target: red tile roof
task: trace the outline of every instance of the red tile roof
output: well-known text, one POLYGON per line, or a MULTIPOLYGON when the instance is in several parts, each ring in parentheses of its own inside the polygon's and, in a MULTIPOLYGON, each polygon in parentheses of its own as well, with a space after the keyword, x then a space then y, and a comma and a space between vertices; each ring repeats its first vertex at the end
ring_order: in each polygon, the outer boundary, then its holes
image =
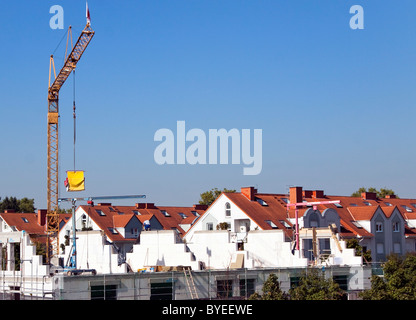
POLYGON ((112 232, 111 228, 122 227, 126 225, 134 216, 143 224, 144 221, 149 220, 153 217, 157 219, 162 226, 164 230, 178 230, 180 236, 185 235, 185 230, 182 229, 181 224, 190 224, 198 219, 205 211, 198 207, 196 209, 193 207, 157 207, 152 204, 140 204, 140 206, 113 206, 109 203, 104 205, 93 205, 95 206, 84 205, 80 206, 91 218, 106 234, 109 239, 114 242, 123 241, 131 241, 131 239, 125 239, 121 234, 112 232), (104 215, 100 215, 96 210, 101 210, 104 215), (169 216, 165 216, 161 211, 166 211, 169 216), (186 216, 184 219, 181 214, 186 216), (124 214, 119 214, 121 212, 124 214))

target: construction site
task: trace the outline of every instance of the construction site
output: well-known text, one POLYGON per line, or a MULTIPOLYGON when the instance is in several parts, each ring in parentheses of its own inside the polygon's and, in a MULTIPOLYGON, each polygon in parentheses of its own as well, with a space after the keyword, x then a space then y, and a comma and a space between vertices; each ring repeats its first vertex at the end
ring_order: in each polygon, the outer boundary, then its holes
MULTIPOLYGON (((113 194, 89 194, 87 171, 77 168, 78 158, 84 156, 77 149, 77 131, 79 127, 76 100, 76 85, 86 85, 75 81, 75 71, 84 66, 80 62, 100 31, 94 30, 87 3, 86 10, 86 24, 80 34, 74 34, 71 26, 67 29, 65 54, 62 66, 54 65, 57 60, 52 53, 49 58, 49 75, 47 93, 47 160, 46 208, 30 212, 16 212, 9 208, 0 213, 0 300, 246 300, 256 293, 261 293, 269 276, 275 274, 284 293, 299 285, 300 278, 312 269, 338 284, 345 300, 358 300, 360 293, 371 288, 371 278, 375 275, 383 277, 383 263, 390 254, 404 255, 416 251, 416 199, 400 198, 393 192, 381 195, 373 190, 365 190, 357 196, 331 195, 320 188, 311 189, 290 185, 285 193, 264 193, 258 190, 257 183, 253 183, 238 190, 222 190, 209 204, 201 203, 184 206, 167 206, 147 201, 147 194, 119 193, 115 184, 113 194), (73 93, 71 138, 61 139, 60 92, 65 85, 73 93), (72 149, 72 159, 61 160, 62 145, 67 149, 72 149), (62 141, 70 141, 72 145, 63 145, 62 141), (74 163, 65 169, 62 164, 74 163)), ((111 150, 99 150, 104 154, 122 158, 111 150)), ((112 124, 103 126, 104 130, 114 130, 112 124)), ((97 163, 101 161, 101 155, 92 159, 97 163)), ((183 142, 192 140, 183 134, 183 142)), ((172 183, 167 192, 177 187, 172 183)), ((159 177, 155 177, 156 183, 162 184, 159 177)), ((303 149, 300 141, 296 149, 303 149)), ((95 74, 88 75, 92 82, 95 74)))

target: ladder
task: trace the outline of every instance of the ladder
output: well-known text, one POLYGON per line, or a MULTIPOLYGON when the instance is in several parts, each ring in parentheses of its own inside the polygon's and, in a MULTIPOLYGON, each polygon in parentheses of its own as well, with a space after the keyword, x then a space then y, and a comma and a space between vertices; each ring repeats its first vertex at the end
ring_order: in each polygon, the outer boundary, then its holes
POLYGON ((183 268, 186 285, 189 291, 192 300, 193 299, 199 299, 198 296, 194 281, 190 267, 187 267, 183 268))

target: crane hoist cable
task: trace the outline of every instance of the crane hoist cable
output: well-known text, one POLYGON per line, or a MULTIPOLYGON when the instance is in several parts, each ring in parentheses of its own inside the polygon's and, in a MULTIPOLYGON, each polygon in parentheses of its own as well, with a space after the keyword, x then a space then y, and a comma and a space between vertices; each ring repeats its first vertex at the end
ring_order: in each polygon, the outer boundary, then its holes
POLYGON ((76 102, 75 104, 76 96, 76 89, 75 72, 75 68, 73 71, 73 159, 74 171, 76 171, 76 102))

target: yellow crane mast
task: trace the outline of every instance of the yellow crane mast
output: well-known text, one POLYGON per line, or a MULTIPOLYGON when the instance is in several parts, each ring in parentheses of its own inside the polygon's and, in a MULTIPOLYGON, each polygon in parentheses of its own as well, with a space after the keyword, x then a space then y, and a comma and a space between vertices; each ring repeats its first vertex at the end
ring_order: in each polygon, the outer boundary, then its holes
POLYGON ((53 55, 50 58, 49 77, 48 100, 48 115, 47 120, 48 124, 47 137, 48 135, 47 152, 47 216, 46 220, 47 248, 46 252, 47 256, 47 263, 51 263, 51 259, 58 254, 59 246, 58 234, 59 228, 59 222, 58 201, 59 195, 58 190, 59 178, 58 161, 59 157, 58 142, 59 136, 58 132, 59 122, 59 91, 71 73, 75 68, 82 55, 86 49, 94 34, 88 18, 86 26, 80 35, 76 43, 71 52, 66 59, 64 65, 56 77, 53 55), (53 68, 55 79, 51 86, 51 74, 53 68))

